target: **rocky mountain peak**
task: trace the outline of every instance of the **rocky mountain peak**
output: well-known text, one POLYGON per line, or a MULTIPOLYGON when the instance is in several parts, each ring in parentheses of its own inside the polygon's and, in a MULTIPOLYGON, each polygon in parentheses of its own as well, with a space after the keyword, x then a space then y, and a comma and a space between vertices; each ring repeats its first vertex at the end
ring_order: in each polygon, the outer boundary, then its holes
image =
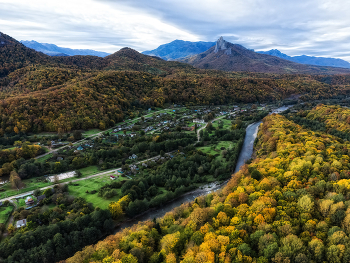
POLYGON ((220 51, 220 50, 224 50, 225 52, 225 54, 229 55, 233 52, 231 52, 231 48, 227 47, 227 44, 228 42, 224 40, 222 36, 217 40, 214 51, 216 53, 220 51))

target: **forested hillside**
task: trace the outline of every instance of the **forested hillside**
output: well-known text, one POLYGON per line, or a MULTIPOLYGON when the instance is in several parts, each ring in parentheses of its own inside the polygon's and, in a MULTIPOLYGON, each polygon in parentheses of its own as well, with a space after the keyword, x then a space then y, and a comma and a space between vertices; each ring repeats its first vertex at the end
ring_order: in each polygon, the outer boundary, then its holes
POLYGON ((306 116, 307 119, 320 121, 325 123, 327 129, 334 129, 343 132, 349 133, 350 131, 350 110, 347 108, 342 107, 335 105, 336 106, 322 105, 318 105, 318 106, 314 108, 310 111, 308 113, 306 116))
POLYGON ((196 69, 187 64, 159 59, 141 54, 127 47, 105 58, 90 56, 50 57, 30 49, 8 36, 1 34, 0 59, 0 96, 2 100, 0 104, 0 133, 10 135, 15 129, 22 132, 65 131, 80 129, 98 128, 103 129, 111 126, 128 116, 130 110, 141 108, 158 107, 173 103, 190 105, 209 104, 268 102, 276 101, 287 98, 291 95, 299 94, 303 100, 328 98, 331 90, 331 96, 342 96, 350 93, 350 81, 348 77, 335 75, 330 76, 286 75, 271 74, 231 73, 196 69))
POLYGON ((297 114, 286 114, 287 118, 301 125, 306 128, 316 131, 326 132, 330 134, 338 137, 345 140, 350 140, 350 121, 349 114, 350 112, 347 106, 343 107, 336 105, 326 105, 320 104, 315 107, 311 109, 308 108, 311 106, 305 105, 306 109, 299 110, 297 114))
POLYGON ((349 167, 349 143, 330 135, 305 129, 282 116, 273 114, 264 119, 259 131, 256 152, 257 158, 234 175, 225 188, 213 194, 197 198, 193 203, 185 204, 157 220, 141 223, 107 238, 95 245, 87 247, 65 262, 345 262, 349 262, 350 258, 349 219, 350 176, 349 167))

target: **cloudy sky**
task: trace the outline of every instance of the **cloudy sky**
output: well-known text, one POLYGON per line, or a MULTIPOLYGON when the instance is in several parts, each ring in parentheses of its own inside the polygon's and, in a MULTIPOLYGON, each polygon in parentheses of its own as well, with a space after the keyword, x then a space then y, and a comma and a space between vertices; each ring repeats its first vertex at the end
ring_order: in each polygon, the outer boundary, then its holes
POLYGON ((221 35, 230 42, 237 43, 256 50, 267 50, 275 48, 289 55, 299 55, 303 54, 316 56, 337 57, 350 61, 349 43, 350 39, 350 1, 341 0, 162 0, 9 0, 0 0, 0 31, 19 40, 33 40, 45 43, 52 43, 60 46, 74 48, 88 48, 112 53, 126 46, 133 48, 139 51, 150 50, 176 39, 192 41, 214 41, 221 35))

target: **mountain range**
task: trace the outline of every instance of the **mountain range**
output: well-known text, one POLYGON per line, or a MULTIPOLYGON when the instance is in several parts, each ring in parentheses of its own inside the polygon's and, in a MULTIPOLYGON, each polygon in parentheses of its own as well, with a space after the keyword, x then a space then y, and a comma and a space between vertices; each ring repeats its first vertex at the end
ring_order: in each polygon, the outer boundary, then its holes
POLYGON ((179 40, 175 40, 171 42, 160 46, 156 49, 150 51, 146 51, 142 52, 143 54, 153 56, 157 56, 165 60, 175 60, 179 58, 183 58, 189 56, 198 54, 204 52, 210 48, 211 47, 215 45, 215 42, 194 42, 179 40))
MULTIPOLYGON (((205 52, 216 44, 216 42, 205 42, 201 41, 197 42, 193 42, 180 40, 175 40, 169 43, 161 45, 156 49, 142 52, 142 54, 159 57, 165 60, 181 60, 205 52)), ((289 56, 276 49, 272 49, 268 51, 256 51, 256 53, 273 56, 301 64, 347 68, 350 68, 350 63, 344 60, 336 58, 316 57, 304 55, 298 56, 289 56)), ((30 41, 20 41, 27 47, 51 56, 64 56, 85 55, 89 55, 103 57, 110 55, 109 53, 87 49, 74 49, 59 47, 57 45, 45 43, 40 43, 34 40, 30 41)))
POLYGON ((85 55, 89 55, 103 57, 110 55, 109 53, 98 51, 87 49, 73 49, 61 47, 58 47, 57 45, 45 43, 40 43, 33 40, 31 41, 21 41, 21 43, 27 47, 51 56, 64 56, 85 55))
POLYGON ((273 50, 265 51, 257 51, 257 53, 270 55, 298 63, 305 64, 315 65, 320 66, 330 66, 335 67, 350 68, 350 63, 344 60, 336 58, 316 57, 304 55, 298 56, 289 56, 283 53, 276 49, 271 49, 273 50))
POLYGON ((240 45, 231 43, 224 40, 221 36, 214 46, 202 53, 177 60, 182 62, 187 63, 195 67, 205 69, 213 69, 227 71, 234 71, 271 73, 306 74, 323 74, 346 73, 350 73, 350 70, 341 68, 329 67, 322 66, 306 65, 294 62, 274 56, 257 53, 240 45))
MULTIPOLYGON (((163 59, 168 60, 180 60, 186 57, 196 55, 204 52, 215 45, 215 42, 193 42, 180 40, 176 40, 169 43, 161 45, 156 49, 149 51, 145 51, 141 53, 148 55, 157 56, 163 59)), ((306 64, 320 66, 328 66, 335 67, 350 68, 350 63, 344 60, 336 58, 315 57, 311 56, 304 55, 298 56, 289 56, 283 53, 276 49, 273 49, 269 51, 256 51, 256 53, 264 54, 273 56, 277 57, 294 62, 302 64, 306 64)))

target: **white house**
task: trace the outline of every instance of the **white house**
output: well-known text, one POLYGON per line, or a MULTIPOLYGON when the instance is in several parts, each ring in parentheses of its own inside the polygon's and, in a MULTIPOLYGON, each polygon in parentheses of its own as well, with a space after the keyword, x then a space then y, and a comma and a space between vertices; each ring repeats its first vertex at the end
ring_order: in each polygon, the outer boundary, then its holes
POLYGON ((196 123, 205 123, 205 121, 201 119, 194 119, 193 122, 196 123))
POLYGON ((16 227, 19 228, 25 226, 26 226, 27 221, 25 220, 27 219, 23 219, 16 222, 16 227))

